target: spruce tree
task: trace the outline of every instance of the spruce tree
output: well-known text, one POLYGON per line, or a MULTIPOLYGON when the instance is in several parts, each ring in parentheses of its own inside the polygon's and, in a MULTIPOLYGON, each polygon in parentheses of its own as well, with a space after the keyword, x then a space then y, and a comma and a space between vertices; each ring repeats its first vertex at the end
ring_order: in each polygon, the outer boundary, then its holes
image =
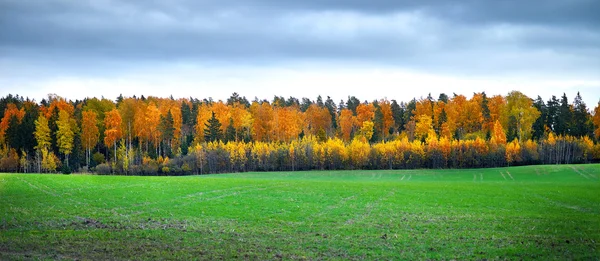
POLYGON ((546 119, 545 125, 551 130, 556 133, 557 124, 558 118, 559 102, 557 98, 553 95, 550 100, 547 101, 546 110, 546 119))
POLYGON ((234 119, 230 118, 228 127, 226 129, 225 139, 227 142, 232 141, 236 141, 236 130, 233 123, 233 120, 234 119))
POLYGON ((215 116, 215 112, 212 112, 212 116, 205 125, 204 134, 205 141, 210 142, 216 141, 220 141, 223 137, 223 135, 221 129, 221 124, 215 116))
POLYGON ((583 101, 581 97, 579 91, 574 99, 573 106, 573 125, 571 129, 571 135, 578 137, 586 136, 591 133, 589 126, 589 114, 586 105, 583 101))
POLYGON ((566 135, 571 133, 570 128, 571 130, 572 122, 572 114, 571 107, 568 102, 568 100, 566 94, 563 94, 563 95, 560 101, 560 105, 558 109, 556 127, 555 132, 560 135, 566 135))
POLYGON ((534 140, 538 140, 542 138, 545 132, 545 124, 547 120, 548 116, 548 111, 544 102, 540 96, 539 95, 535 101, 534 100, 533 106, 542 114, 538 118, 534 123, 532 127, 532 133, 533 131, 532 137, 534 140))

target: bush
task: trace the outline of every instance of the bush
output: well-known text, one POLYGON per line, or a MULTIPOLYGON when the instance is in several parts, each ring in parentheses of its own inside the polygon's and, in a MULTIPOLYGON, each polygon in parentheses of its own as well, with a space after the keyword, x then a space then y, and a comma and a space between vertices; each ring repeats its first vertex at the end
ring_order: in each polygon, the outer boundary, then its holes
POLYGON ((143 169, 141 165, 133 165, 129 166, 129 174, 132 175, 142 175, 143 173, 143 169))
POLYGON ((158 170, 159 168, 158 164, 154 161, 151 161, 146 164, 142 165, 142 172, 147 175, 154 175, 158 174, 158 170))
POLYGON ((62 174, 71 174, 72 172, 71 168, 66 164, 63 164, 62 168, 61 169, 62 174))
POLYGON ((90 165, 94 166, 95 164, 96 166, 98 165, 106 162, 105 158, 103 154, 99 152, 97 152, 92 155, 92 161, 90 165))
POLYGON ((111 168, 109 164, 103 163, 98 165, 95 168, 95 172, 98 174, 102 175, 106 175, 111 174, 111 168))

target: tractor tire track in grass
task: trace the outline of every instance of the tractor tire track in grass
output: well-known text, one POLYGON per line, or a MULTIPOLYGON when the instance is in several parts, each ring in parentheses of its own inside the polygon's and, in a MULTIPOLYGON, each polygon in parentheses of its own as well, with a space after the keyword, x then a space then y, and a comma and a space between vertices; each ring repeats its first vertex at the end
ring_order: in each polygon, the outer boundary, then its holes
MULTIPOLYGON (((246 194, 257 191, 261 191, 269 189, 282 187, 286 187, 290 185, 289 183, 279 183, 279 184, 272 186, 261 187, 252 189, 248 189, 237 191, 231 193, 210 197, 205 198, 201 198, 197 200, 190 200, 194 197, 188 198, 191 199, 187 202, 174 205, 173 207, 179 207, 186 206, 191 204, 210 201, 217 200, 224 198, 246 194)), ((148 214, 156 212, 162 210, 158 208, 153 208, 148 210, 131 213, 138 216, 144 214, 148 214)), ((177 201, 182 198, 177 198, 173 199, 164 201, 160 201, 158 204, 177 201)), ((148 205, 144 205, 146 208, 148 205)), ((148 204, 153 205, 155 204, 148 204)))
POLYGON ((94 206, 89 203, 82 201, 75 200, 70 193, 58 193, 53 189, 43 184, 38 182, 34 184, 29 181, 23 179, 19 177, 17 178, 31 187, 49 195, 51 195, 60 199, 73 203, 71 206, 77 208, 82 206, 86 209, 93 209, 98 212, 103 212, 113 214, 120 215, 122 214, 117 213, 111 209, 108 209, 94 206), (40 186, 46 187, 46 189, 40 188, 40 186))
POLYGON ((353 225, 356 223, 361 223, 363 222, 371 216, 371 212, 372 212, 374 208, 378 207, 381 203, 381 202, 386 200, 392 196, 395 195, 395 190, 391 190, 388 194, 382 197, 380 197, 376 200, 371 202, 366 203, 364 210, 362 213, 357 214, 353 217, 347 220, 338 227, 350 226, 348 225, 353 225))
POLYGON ((330 205, 326 207, 322 210, 312 215, 306 217, 306 220, 310 220, 310 223, 307 225, 311 228, 313 227, 314 223, 313 221, 318 220, 323 217, 326 216, 331 213, 335 210, 337 209, 341 209, 347 206, 348 202, 351 201, 355 200, 361 196, 357 197, 356 195, 352 195, 352 196, 341 198, 339 201, 332 205, 330 205))
POLYGON ((515 180, 514 177, 509 173, 511 172, 506 171, 507 175, 512 179, 510 180, 515 180))
POLYGON ((545 197, 539 194, 533 193, 530 194, 534 196, 534 197, 545 201, 551 204, 556 206, 573 210, 585 213, 591 213, 595 212, 593 210, 582 207, 576 205, 572 205, 568 204, 545 197))
POLYGON ((240 186, 221 189, 206 191, 202 191, 184 195, 176 197, 171 197, 165 200, 149 201, 144 202, 130 205, 113 208, 109 210, 114 212, 122 210, 127 211, 131 210, 133 208, 145 207, 154 205, 158 205, 171 202, 175 202, 184 199, 190 199, 190 198, 202 196, 207 194, 225 192, 236 190, 242 190, 248 188, 255 188, 261 185, 253 185, 249 186, 240 186))
POLYGON ((22 178, 17 176, 16 178, 22 182, 26 184, 35 190, 39 191, 52 196, 56 197, 60 197, 62 196, 58 194, 53 191, 40 188, 40 187, 22 178))
POLYGON ((572 166, 570 166, 571 169, 578 174, 586 179, 590 179, 591 178, 581 172, 579 170, 572 166))
POLYGON ((583 177, 587 179, 597 179, 597 177, 595 175, 584 170, 580 167, 572 166, 570 166, 571 169, 583 177))

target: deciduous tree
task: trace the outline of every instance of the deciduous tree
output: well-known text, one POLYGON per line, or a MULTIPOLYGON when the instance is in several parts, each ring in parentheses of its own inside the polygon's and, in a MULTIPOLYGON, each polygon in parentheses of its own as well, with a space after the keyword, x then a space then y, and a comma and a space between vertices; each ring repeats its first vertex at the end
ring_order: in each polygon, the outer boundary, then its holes
POLYGON ((114 109, 106 113, 104 121, 104 124, 106 128, 105 133, 104 142, 107 147, 114 146, 114 162, 117 163, 117 142, 122 136, 122 131, 121 127, 122 123, 122 119, 117 109, 114 109))
POLYGON ((83 143, 83 147, 86 152, 86 163, 88 167, 90 165, 91 149, 95 147, 99 140, 99 129, 97 125, 97 114, 93 111, 84 111, 82 115, 82 119, 81 128, 82 132, 81 134, 83 143))
POLYGON ((73 142, 75 135, 74 124, 76 120, 72 119, 68 112, 62 109, 59 113, 59 120, 57 121, 57 125, 58 129, 56 134, 57 144, 59 148, 59 152, 64 154, 66 161, 66 165, 69 165, 69 156, 73 149, 73 142))
POLYGON ((540 112, 536 108, 532 106, 533 102, 529 97, 518 91, 513 91, 508 94, 507 98, 507 108, 509 116, 513 116, 516 120, 517 126, 517 133, 519 140, 525 140, 530 138, 531 136, 532 125, 540 115, 540 112))

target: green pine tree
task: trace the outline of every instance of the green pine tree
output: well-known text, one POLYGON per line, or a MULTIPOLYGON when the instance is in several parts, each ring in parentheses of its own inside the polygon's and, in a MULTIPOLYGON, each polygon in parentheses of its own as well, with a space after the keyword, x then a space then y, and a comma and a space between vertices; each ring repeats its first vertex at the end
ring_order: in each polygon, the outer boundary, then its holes
POLYGON ((215 116, 215 112, 212 112, 212 116, 205 125, 204 133, 205 141, 209 142, 222 140, 223 136, 221 129, 221 124, 215 116))
POLYGON ((233 120, 234 119, 230 118, 228 127, 226 129, 225 139, 227 142, 232 141, 236 141, 236 130, 233 123, 233 120))

